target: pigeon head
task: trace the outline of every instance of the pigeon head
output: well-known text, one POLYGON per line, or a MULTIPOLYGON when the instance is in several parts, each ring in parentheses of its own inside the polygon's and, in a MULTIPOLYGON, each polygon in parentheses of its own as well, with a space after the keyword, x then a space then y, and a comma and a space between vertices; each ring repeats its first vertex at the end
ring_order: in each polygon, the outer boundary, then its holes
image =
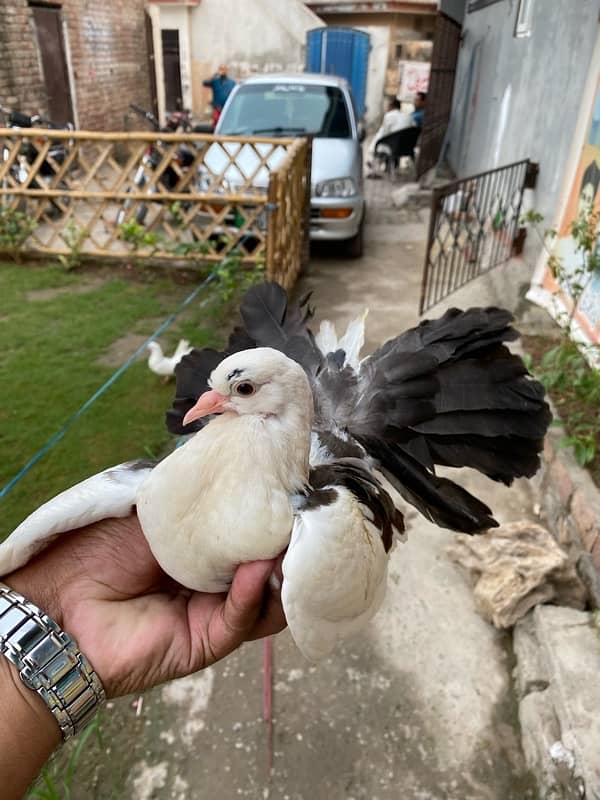
POLYGON ((285 417, 298 413, 309 421, 312 416, 312 395, 308 380, 302 367, 282 353, 271 348, 255 348, 238 352, 225 358, 212 372, 208 382, 212 389, 202 394, 193 408, 188 411, 183 420, 184 425, 210 414, 226 412, 234 412, 240 415, 249 415, 285 417))

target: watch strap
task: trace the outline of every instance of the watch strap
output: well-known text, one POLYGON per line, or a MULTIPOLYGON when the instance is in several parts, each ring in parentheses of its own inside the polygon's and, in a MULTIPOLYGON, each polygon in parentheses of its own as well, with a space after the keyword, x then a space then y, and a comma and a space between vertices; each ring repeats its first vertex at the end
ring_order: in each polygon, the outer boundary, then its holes
POLYGON ((13 663, 25 685, 38 693, 55 717, 65 740, 80 732, 93 718, 98 708, 106 699, 102 683, 85 657, 79 650, 74 640, 59 627, 57 623, 35 605, 0 581, 0 652, 13 663))

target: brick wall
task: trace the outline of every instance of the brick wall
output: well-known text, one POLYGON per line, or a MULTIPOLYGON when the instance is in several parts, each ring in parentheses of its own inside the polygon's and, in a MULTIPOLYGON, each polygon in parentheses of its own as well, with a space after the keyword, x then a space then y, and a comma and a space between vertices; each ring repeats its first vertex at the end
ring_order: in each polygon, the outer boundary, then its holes
POLYGON ((0 104, 28 113, 38 112, 41 108, 45 112, 46 96, 31 13, 26 0, 0 0, 0 54, 0 104))
POLYGON ((111 0, 105 3, 94 0, 64 0, 63 15, 68 25, 73 69, 75 76, 80 127, 89 130, 123 130, 124 118, 129 103, 134 102, 145 108, 151 109, 150 86, 145 29, 144 0, 111 0))
MULTIPOLYGON (((67 24, 80 129, 93 130, 122 130, 128 103, 133 102, 147 108, 151 108, 150 85, 145 29, 144 0, 111 0, 105 3, 94 0, 65 0, 60 4, 63 19, 67 24)), ((31 113, 39 111, 47 113, 45 91, 32 14, 26 0, 0 0, 1 23, 0 28, 0 103, 31 113)))
POLYGON ((566 436, 564 430, 552 428, 546 436, 542 468, 536 477, 541 500, 541 512, 551 530, 562 545, 568 549, 581 550, 590 554, 596 567, 600 570, 600 489, 595 485, 587 471, 578 465, 570 448, 562 447, 559 442, 566 436))

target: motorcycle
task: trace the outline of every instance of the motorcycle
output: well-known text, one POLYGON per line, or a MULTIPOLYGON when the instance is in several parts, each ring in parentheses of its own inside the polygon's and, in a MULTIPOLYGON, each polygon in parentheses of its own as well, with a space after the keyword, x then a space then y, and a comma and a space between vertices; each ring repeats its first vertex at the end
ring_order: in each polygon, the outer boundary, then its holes
MULTIPOLYGON (((195 151, 188 146, 182 145, 178 149, 172 164, 168 165, 163 169, 156 183, 151 186, 149 190, 150 194, 158 192, 157 182, 167 191, 176 191, 182 172, 189 168, 195 158, 195 151)), ((196 129, 192 127, 190 112, 185 110, 170 113, 163 128, 152 113, 134 104, 130 104, 129 108, 148 122, 155 131, 169 133, 189 132, 196 129)), ((151 181, 152 173, 158 169, 163 159, 162 142, 158 140, 148 146, 136 171, 133 178, 133 186, 139 191, 143 191, 144 187, 151 181)), ((135 213, 134 218, 139 225, 144 225, 150 206, 141 203, 135 213)), ((134 201, 130 200, 125 200, 117 215, 116 221, 119 226, 125 221, 129 209, 134 201)), ((126 191, 131 192, 131 188, 126 191)))
MULTIPOLYGON (((39 150, 32 140, 23 139, 18 155, 13 161, 3 179, 3 188, 25 184, 34 189, 48 188, 60 168, 66 160, 69 150, 69 142, 63 139, 52 141, 46 156, 38 168, 35 177, 29 182, 32 165, 37 161, 39 150)), ((29 115, 13 110, 0 105, 0 112, 6 116, 6 127, 17 130, 33 128, 46 128, 52 130, 73 130, 74 126, 70 122, 64 127, 39 114, 29 115)), ((52 217, 64 214, 64 206, 69 204, 69 197, 62 197, 60 202, 56 199, 50 200, 52 217)), ((6 143, 2 149, 2 160, 5 164, 10 158, 11 150, 6 143)), ((68 185, 62 178, 54 188, 68 190, 68 185)), ((15 199, 10 195, 2 195, 4 202, 12 205, 15 199)), ((40 146, 44 144, 43 139, 36 142, 40 146)))

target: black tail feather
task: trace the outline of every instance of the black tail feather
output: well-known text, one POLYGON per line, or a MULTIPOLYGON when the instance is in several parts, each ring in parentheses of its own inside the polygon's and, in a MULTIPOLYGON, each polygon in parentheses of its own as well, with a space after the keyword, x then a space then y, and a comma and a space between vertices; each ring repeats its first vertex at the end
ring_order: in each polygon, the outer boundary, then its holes
POLYGON ((440 477, 427 470, 413 458, 398 447, 392 447, 379 440, 360 438, 361 443, 370 454, 376 458, 384 475, 405 500, 415 506, 424 516, 442 527, 470 534, 478 533, 498 525, 487 506, 461 487, 449 479, 440 477))
POLYGON ((182 428, 182 418, 208 386, 209 375, 222 358, 234 352, 255 347, 271 347, 282 351, 302 365, 313 386, 316 424, 323 430, 340 431, 363 446, 403 497, 440 526, 471 533, 497 525, 489 508, 452 481, 435 475, 435 465, 473 468, 493 479, 508 484, 516 477, 533 475, 539 466, 539 456, 551 417, 541 384, 530 376, 521 360, 505 344, 518 338, 510 312, 499 308, 449 309, 440 319, 428 320, 388 341, 362 362, 357 374, 338 353, 322 354, 308 326, 313 314, 306 296, 300 303, 290 307, 285 290, 273 282, 251 287, 239 307, 243 324, 232 331, 226 351, 195 350, 178 364, 176 399, 166 418, 170 432, 181 434, 200 428, 203 421, 182 428))

